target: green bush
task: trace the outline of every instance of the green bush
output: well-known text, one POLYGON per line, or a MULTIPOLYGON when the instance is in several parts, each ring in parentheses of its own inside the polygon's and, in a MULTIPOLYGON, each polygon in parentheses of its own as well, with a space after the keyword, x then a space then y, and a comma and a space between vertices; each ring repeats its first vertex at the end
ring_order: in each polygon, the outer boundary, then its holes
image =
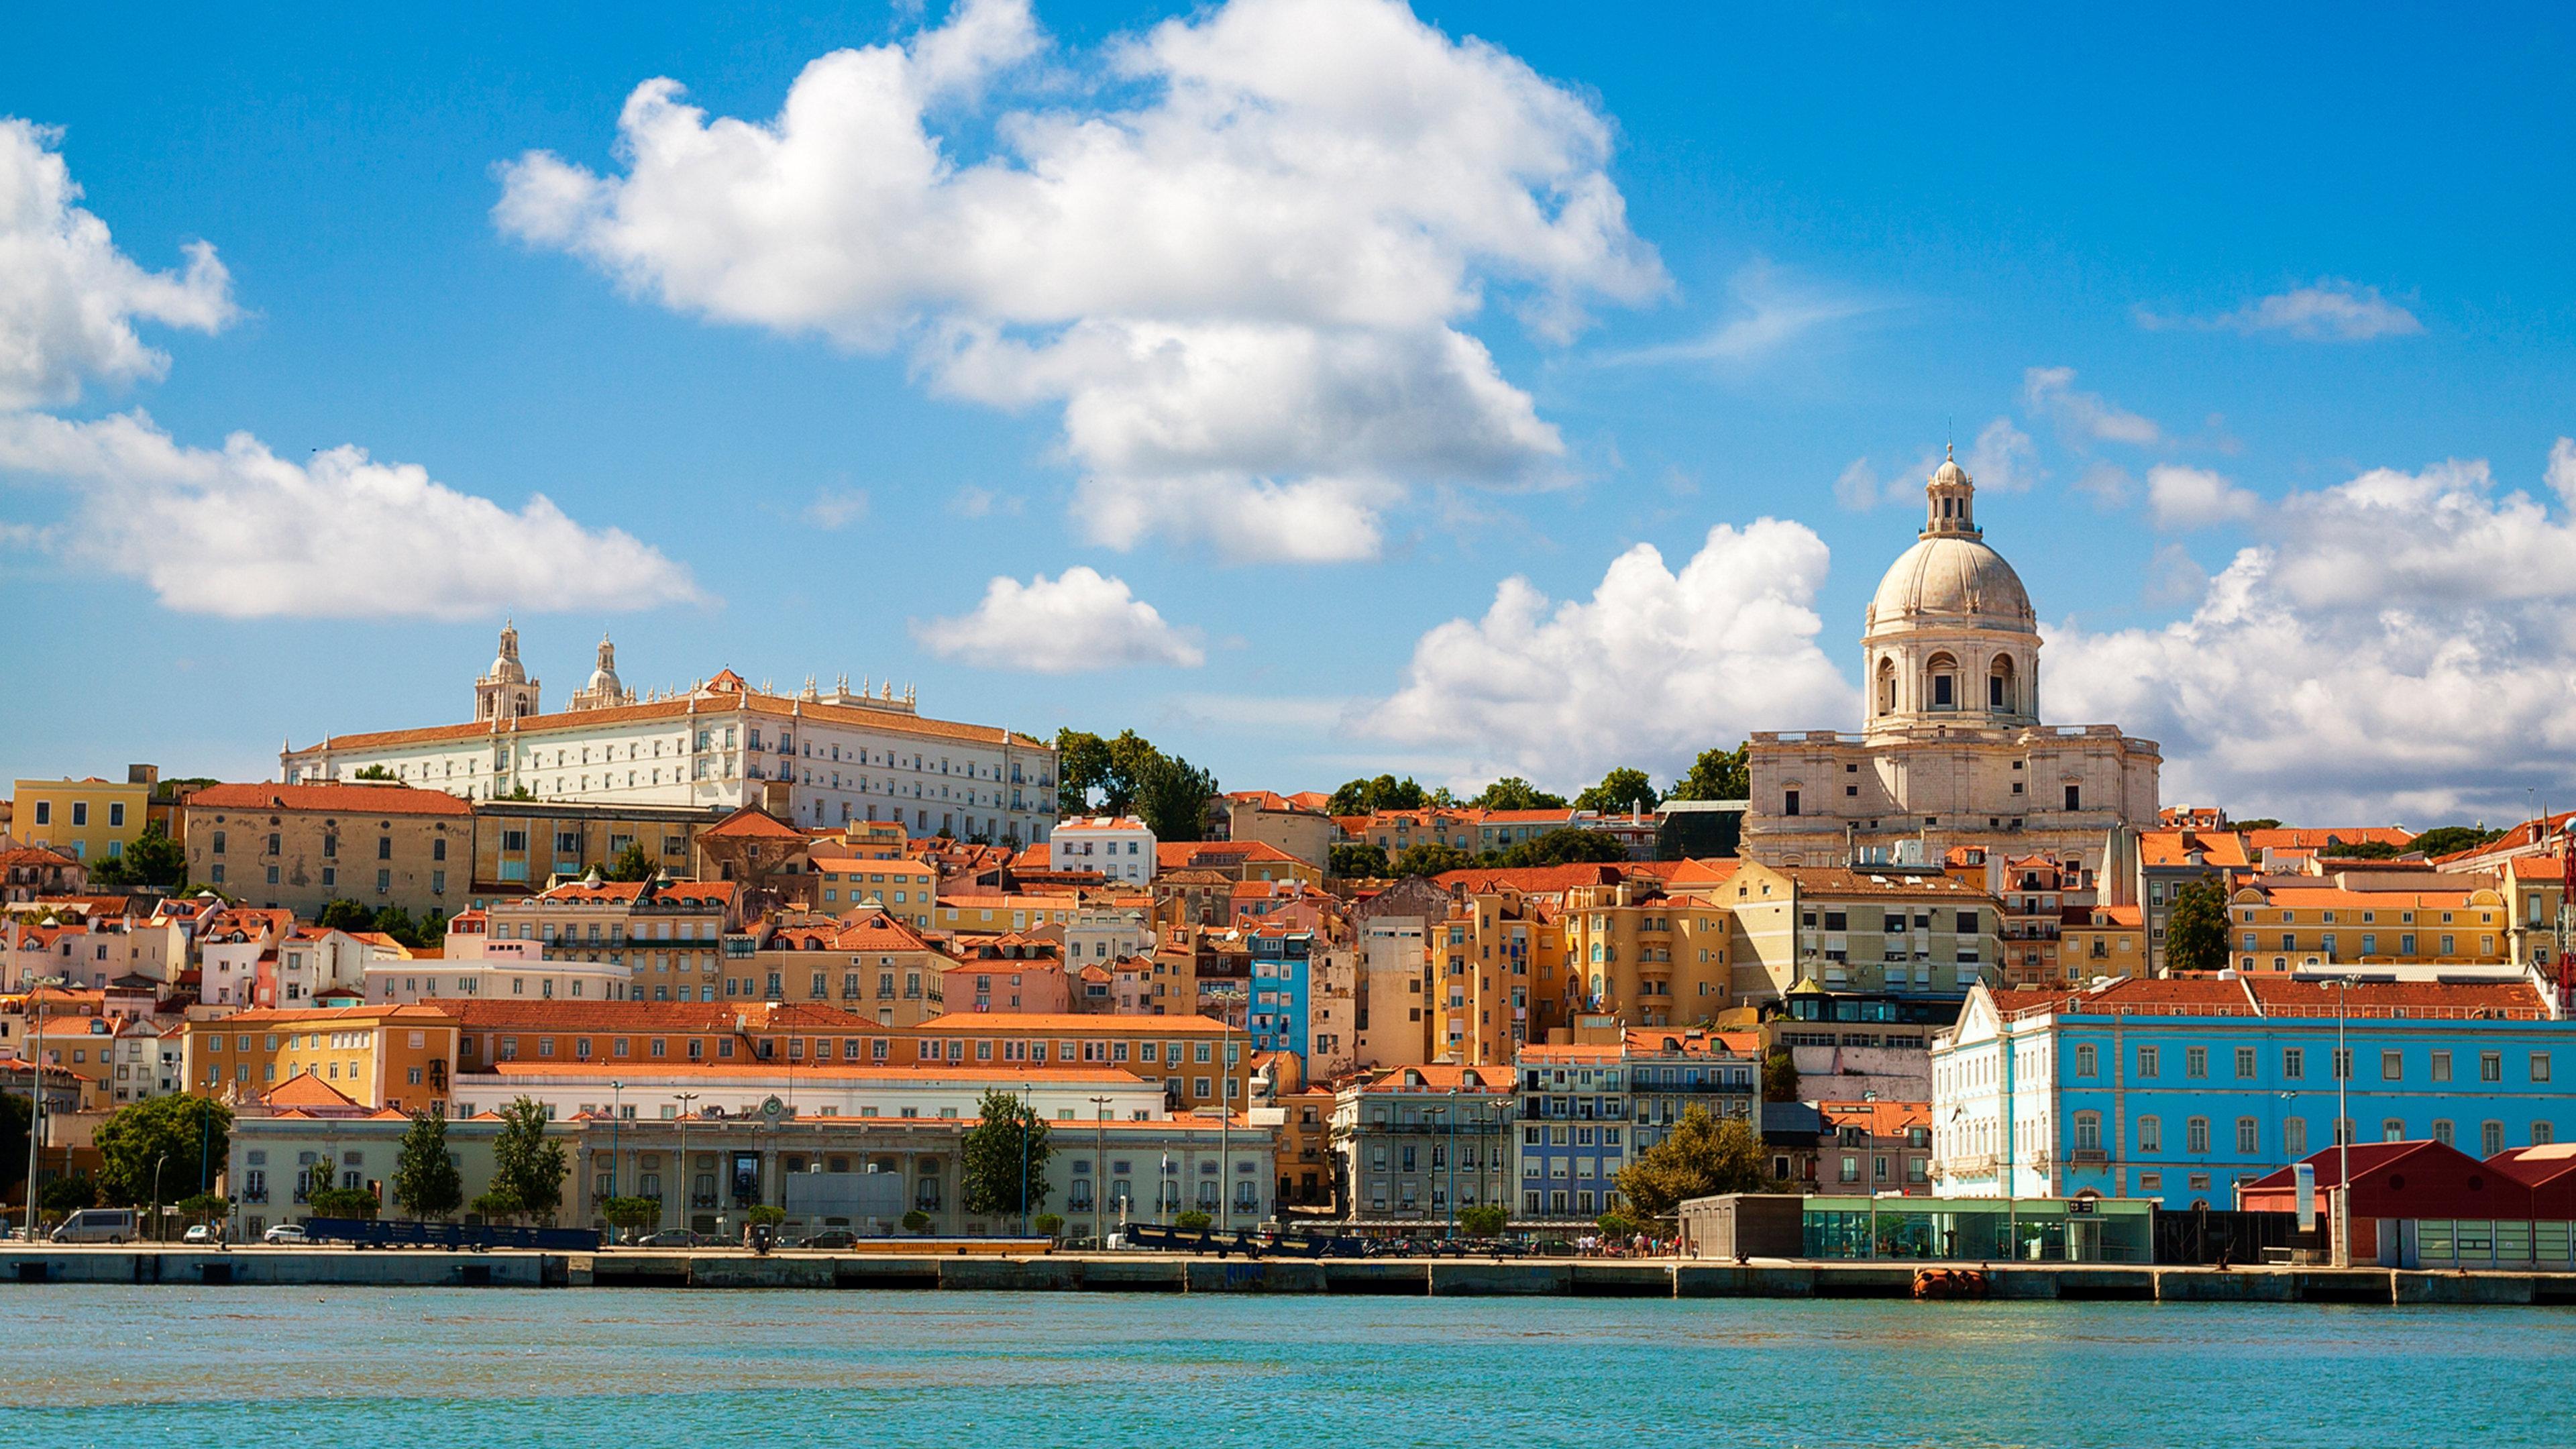
POLYGON ((1175 1226, 1181 1229, 1194 1231, 1203 1230, 1211 1226, 1213 1219, 1208 1212, 1197 1210, 1188 1210, 1180 1213, 1175 1219, 1175 1226))
POLYGON ((918 1234, 926 1234, 933 1225, 933 1220, 926 1212, 915 1210, 906 1213, 901 1220, 901 1225, 906 1231, 918 1234))
POLYGON ((1483 1238, 1499 1237, 1506 1229, 1509 1219, 1508 1210, 1500 1205, 1486 1204, 1466 1208, 1458 1214, 1459 1229, 1468 1237, 1483 1238))
POLYGON ((1033 1221, 1033 1228, 1037 1234, 1050 1238, 1060 1235, 1064 1226, 1064 1218, 1059 1215, 1050 1213, 1037 1215, 1033 1221))

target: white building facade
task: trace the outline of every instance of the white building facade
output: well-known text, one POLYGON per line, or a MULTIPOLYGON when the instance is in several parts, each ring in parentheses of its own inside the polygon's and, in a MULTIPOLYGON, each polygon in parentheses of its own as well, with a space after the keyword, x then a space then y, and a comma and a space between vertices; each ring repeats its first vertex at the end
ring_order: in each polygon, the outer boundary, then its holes
POLYGON ((413 785, 485 801, 523 790, 535 798, 622 805, 731 809, 752 803, 806 827, 879 820, 898 822, 915 834, 1033 843, 1051 837, 1056 810, 1056 757, 1051 744, 1005 729, 924 718, 911 695, 806 685, 792 694, 756 688, 729 670, 690 688, 640 697, 618 680, 608 642, 589 684, 559 713, 542 713, 539 686, 519 662, 515 630, 505 629, 500 654, 476 685, 476 718, 472 723, 336 736, 281 752, 281 779, 288 784, 345 780, 373 767, 413 785))
POLYGON ((1142 820, 1132 816, 1067 818, 1056 826, 1049 857, 1056 870, 1097 870, 1112 883, 1141 887, 1150 884, 1156 869, 1157 836, 1142 820))

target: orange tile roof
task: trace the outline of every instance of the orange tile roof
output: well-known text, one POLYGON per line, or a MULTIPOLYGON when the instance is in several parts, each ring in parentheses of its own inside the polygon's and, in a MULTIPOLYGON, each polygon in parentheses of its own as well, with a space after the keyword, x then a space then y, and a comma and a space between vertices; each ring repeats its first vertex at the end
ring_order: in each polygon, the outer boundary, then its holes
POLYGON ((265 1094, 263 1101, 273 1109, 356 1109, 360 1104, 311 1072, 298 1073, 265 1094))
POLYGON ((699 839, 765 838, 803 841, 807 838, 804 833, 776 819, 755 806, 745 805, 721 820, 698 831, 699 839))
POLYGON ((390 1006, 374 1005, 294 1009, 260 1008, 242 1010, 209 1021, 191 1022, 189 1026, 223 1030, 241 1025, 324 1026, 334 1023, 380 1022, 389 1024, 397 1022, 429 1026, 457 1025, 458 1018, 441 1003, 425 1002, 390 1006))
POLYGON ((2249 868, 2257 862, 2243 836, 2231 831, 2166 829, 2140 832, 2139 839, 2141 861, 2147 867, 2167 867, 2187 865, 2186 855, 2197 850, 2206 866, 2225 868, 2249 868))
POLYGON ((190 809, 284 810, 355 815, 427 815, 463 817, 472 815, 472 804, 457 795, 396 783, 347 782, 322 784, 220 784, 203 787, 189 795, 184 804, 190 809))
POLYGON ((1930 1126, 1932 1105, 1927 1102, 1880 1101, 1819 1102, 1815 1105, 1831 1128, 1860 1127, 1873 1137, 1890 1138, 1901 1136, 1911 1128, 1930 1126))
POLYGON ((1503 1095, 1514 1092, 1518 1077, 1511 1067, 1434 1063, 1390 1068, 1367 1083, 1361 1090, 1367 1093, 1469 1093, 1503 1095))
MULTIPOLYGON (((1159 1016, 1138 1014, 1092 1013, 1009 1013, 1004 1018, 1010 1023, 1009 1030, 1068 1031, 1103 1036, 1227 1033, 1233 1030, 1228 1024, 1200 1015, 1159 1016)), ((995 1015, 970 1013, 931 1018, 916 1028, 922 1034, 957 1035, 995 1034, 995 1015)))
POLYGON ((2415 833, 2400 827, 2284 827, 2251 830, 2244 833, 2255 851, 2278 848, 2320 850, 2332 844, 2382 843, 2403 847, 2411 844, 2415 833))
MULTIPOLYGON (((916 1080, 966 1078, 995 1081, 1142 1084, 1142 1078, 1117 1067, 987 1063, 826 1063, 781 1058, 692 1061, 677 1059, 519 1059, 480 1064, 461 1075, 510 1077, 551 1076, 646 1079, 670 1076, 738 1076, 768 1080, 808 1082, 827 1081, 916 1080)), ((984 1019, 1010 1021, 1020 1019, 1014 1014, 1001 1014, 984 1019)))

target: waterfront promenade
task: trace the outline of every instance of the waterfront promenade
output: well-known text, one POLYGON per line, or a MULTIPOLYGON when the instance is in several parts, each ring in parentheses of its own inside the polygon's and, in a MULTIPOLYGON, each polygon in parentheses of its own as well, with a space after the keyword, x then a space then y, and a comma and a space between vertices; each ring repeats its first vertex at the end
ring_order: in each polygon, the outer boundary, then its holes
MULTIPOLYGON (((1756 1259, 1742 1264, 1670 1259, 1248 1259, 1149 1253, 1025 1253, 952 1243, 937 1251, 779 1252, 762 1256, 739 1250, 622 1250, 598 1253, 483 1252, 246 1247, 225 1251, 149 1247, 0 1248, 0 1284, 208 1285, 893 1290, 1448 1297, 1903 1299, 1914 1291, 1915 1263, 1756 1259)), ((1995 1300, 2576 1306, 2576 1274, 2357 1268, 1968 1263, 1985 1271, 1995 1300)))

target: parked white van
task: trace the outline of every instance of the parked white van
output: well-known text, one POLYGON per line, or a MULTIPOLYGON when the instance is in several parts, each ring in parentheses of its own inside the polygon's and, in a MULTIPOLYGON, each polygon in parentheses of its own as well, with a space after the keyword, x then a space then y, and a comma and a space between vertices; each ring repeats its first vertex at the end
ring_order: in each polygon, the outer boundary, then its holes
POLYGON ((131 1208, 90 1208, 75 1211, 51 1233, 50 1241, 57 1243, 100 1243, 123 1244, 137 1237, 137 1213, 131 1208))

